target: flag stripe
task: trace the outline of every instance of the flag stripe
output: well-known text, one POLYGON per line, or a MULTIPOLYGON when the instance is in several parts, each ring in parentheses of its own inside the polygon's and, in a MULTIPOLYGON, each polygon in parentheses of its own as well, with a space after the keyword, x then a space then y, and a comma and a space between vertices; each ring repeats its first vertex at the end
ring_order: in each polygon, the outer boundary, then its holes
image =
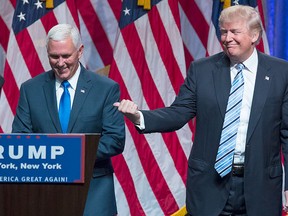
POLYGON ((158 92, 153 79, 149 71, 149 66, 148 66, 146 61, 142 61, 142 59, 145 59, 145 54, 142 47, 141 42, 138 36, 137 31, 134 25, 131 25, 126 28, 122 30, 122 35, 124 39, 124 41, 129 41, 131 37, 132 38, 134 39, 134 43, 127 43, 125 44, 126 46, 134 66, 141 82, 145 82, 145 85, 142 86, 143 93, 144 97, 149 105, 150 108, 153 109, 157 108, 159 105, 164 106, 164 104, 158 92), (144 71, 144 73, 140 73, 140 71, 144 71), (154 98, 157 98, 157 100, 154 100, 154 98), (154 95, 154 97, 149 96, 154 95))
MULTIPOLYGON (((170 79, 172 85, 175 92, 176 94, 179 90, 180 86, 184 81, 184 79, 181 73, 181 71, 177 62, 174 55, 171 55, 167 56, 166 53, 169 52, 173 52, 173 51, 170 40, 167 34, 162 33, 167 31, 166 30, 161 21, 167 20, 168 18, 166 14, 162 19, 159 14, 158 10, 154 10, 152 9, 150 13, 148 15, 151 26, 152 32, 155 39, 158 43, 156 43, 157 46, 161 56, 162 62, 164 63, 167 73, 167 75, 170 79)), ((176 27, 175 25, 173 29, 177 29, 176 27)), ((168 12, 168 10, 165 11, 168 12)), ((158 4, 161 5, 163 4, 158 4)))
MULTIPOLYGON (((109 4, 110 8, 113 12, 117 22, 117 27, 118 25, 118 21, 120 20, 121 10, 122 9, 121 5, 122 7, 121 2, 123 1, 119 0, 118 1, 112 0, 107 0, 107 1, 109 4)), ((104 20, 103 24, 106 24, 104 20)), ((113 43, 114 45, 115 40, 113 43)))
MULTIPOLYGON (((183 32, 182 33, 182 37, 185 47, 187 50, 192 59, 198 59, 206 55, 206 49, 203 45, 199 36, 191 24, 188 18, 182 8, 181 6, 180 8, 181 20, 182 20, 181 24, 182 24, 181 28, 186 30, 183 32)), ((188 64, 190 64, 191 61, 188 60, 188 64)))
POLYGON ((93 42, 97 50, 102 50, 102 51, 106 50, 101 56, 104 65, 106 65, 110 64, 112 59, 113 49, 107 37, 103 37, 101 36, 106 35, 104 30, 98 17, 93 8, 90 1, 87 1, 83 2, 79 7, 79 11, 88 31, 90 34, 93 42))
POLYGON ((186 14, 190 14, 190 16, 187 16, 191 24, 197 33, 202 43, 206 48, 207 46, 208 38, 209 26, 206 21, 204 17, 195 2, 196 1, 179 0, 179 2, 186 14))
MULTIPOLYGON (((79 5, 83 4, 82 3, 82 1, 77 4, 78 5, 74 4, 77 3, 77 0, 72 1, 67 0, 61 5, 62 9, 62 12, 67 12, 63 14, 67 14, 65 18, 64 17, 63 23, 67 23, 72 24, 78 27, 78 29, 80 29, 80 25, 79 21, 78 12, 79 5), (71 19, 72 17, 72 21, 66 22, 71 19), (65 5, 66 4, 68 5, 65 5)), ((59 12, 59 14, 61 14, 63 13, 59 12)), ((57 10, 56 13, 58 16, 57 10)), ((60 8, 61 7, 57 8, 60 9, 60 8)), ((61 24, 62 22, 62 21, 60 22, 61 24)))
POLYGON ((30 35, 27 29, 24 29, 16 35, 16 40, 18 44, 18 46, 29 71, 32 77, 33 77, 44 71, 44 69, 37 53, 30 35))
POLYGON ((83 54, 84 61, 82 61, 82 63, 86 62, 86 64, 85 64, 87 68, 88 69, 92 71, 97 71, 97 70, 105 67, 100 54, 96 48, 94 43, 93 42, 90 34, 86 26, 84 21, 80 14, 79 21, 80 19, 81 31, 82 35, 85 35, 85 37, 82 37, 82 42, 84 45, 85 52, 83 54), (91 60, 91 56, 96 56, 99 57, 92 60, 94 61, 89 61, 90 58, 91 60))
POLYGON ((71 3, 71 5, 73 1, 67 1, 65 1, 59 5, 54 9, 53 10, 53 14, 55 17, 57 21, 57 25, 59 23, 67 23, 78 27, 78 15, 77 17, 73 17, 73 13, 74 14, 76 13, 72 11, 72 13, 68 8, 69 2, 71 3))
POLYGON ((12 25, 13 14, 14 12, 14 6, 11 1, 7 0, 9 1, 2 1, 1 4, 0 16, 2 20, 3 20, 6 25, 8 29, 10 29, 12 25))
POLYGON ((11 4, 15 7, 14 8, 16 7, 16 1, 18 0, 10 0, 11 4))
MULTIPOLYGON (((262 23, 266 24, 265 23, 265 21, 263 9, 262 0, 257 0, 257 7, 262 21, 262 23)), ((264 28, 266 26, 264 25, 263 25, 264 28)))
MULTIPOLYGON (((5 67, 5 84, 3 87, 4 92, 6 93, 6 97, 9 98, 19 98, 19 93, 17 85, 15 81, 13 73, 9 65, 8 66, 8 62, 6 62, 5 67), (5 90, 9 87, 13 87, 14 91, 5 90)), ((8 100, 9 106, 12 110, 13 117, 16 113, 17 100, 8 100)), ((11 121, 13 119, 9 119, 11 123, 11 121)), ((1 96, 2 98, 2 94, 1 92, 1 96)), ((1 116, 4 117, 4 115, 1 116)))
MULTIPOLYGON (((1 94, 0 103, 0 108, 2 111, 0 117, 0 122, 1 126, 0 131, 3 132, 7 133, 11 132, 11 129, 12 121, 14 117, 14 115, 10 108, 10 104, 9 104, 7 99, 5 93, 2 92, 1 94)), ((14 95, 13 95, 14 97, 16 96, 14 95)))
MULTIPOLYGON (((116 36, 115 32, 119 31, 118 30, 117 25, 118 27, 118 19, 116 19, 115 15, 116 11, 112 11, 107 1, 99 1, 96 3, 92 4, 96 13, 100 23, 103 28, 103 36, 106 36, 111 46, 111 48, 114 44, 116 36), (107 22, 111 25, 104 25, 102 24, 106 22, 107 22)), ((94 31, 95 30, 97 31, 97 27, 96 29, 94 27, 94 31)), ((111 63, 111 58, 110 61, 109 63, 111 63)), ((101 50, 102 52, 104 51, 102 50, 101 50)), ((119 18, 119 13, 118 16, 119 18)))
MULTIPOLYGON (((126 162, 126 159, 122 156, 124 155, 120 155, 114 158, 113 157, 113 161, 118 161, 114 163, 114 168, 117 169, 121 169, 123 173, 119 174, 115 174, 119 182, 121 182, 121 188, 122 188, 128 203, 131 215, 143 215, 145 214, 140 202, 136 193, 136 188, 130 172, 126 162), (137 208, 132 207, 137 205, 137 208)), ((119 198, 117 202, 120 202, 119 198)))
POLYGON ((0 18, 0 27, 1 31, 0 38, 0 43, 3 48, 4 48, 5 52, 7 52, 8 41, 9 35, 9 30, 3 20, 1 16, 0 18))
MULTIPOLYGON (((31 76, 38 75, 38 74, 50 69, 51 68, 47 60, 46 40, 46 37, 43 37, 43 35, 47 35, 46 30, 40 20, 38 20, 34 23, 35 24, 28 27, 27 30, 31 39, 31 46, 35 47, 35 50, 29 50, 29 52, 33 53, 33 51, 36 58, 36 55, 39 59, 39 67, 38 72, 36 68, 35 72, 37 72, 35 74, 31 74, 31 76)), ((32 58, 34 57, 32 56, 31 56, 32 58)), ((31 58, 30 61, 31 63, 31 58)))
MULTIPOLYGON (((56 18, 54 13, 53 12, 49 12, 51 13, 48 13, 42 18, 41 19, 42 24, 44 29, 45 29, 46 34, 48 33, 49 29, 53 27, 54 25, 58 24, 57 18, 56 18)), ((39 37, 44 36, 41 34, 39 34, 39 37)))

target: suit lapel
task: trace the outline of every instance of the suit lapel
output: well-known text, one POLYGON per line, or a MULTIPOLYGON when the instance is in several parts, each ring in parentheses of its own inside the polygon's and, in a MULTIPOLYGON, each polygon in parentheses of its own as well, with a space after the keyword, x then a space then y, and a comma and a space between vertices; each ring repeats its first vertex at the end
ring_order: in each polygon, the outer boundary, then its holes
POLYGON ((78 79, 77 86, 74 98, 73 105, 70 116, 70 119, 67 132, 73 132, 73 128, 74 126, 81 109, 85 101, 92 86, 90 78, 87 76, 87 72, 86 69, 81 66, 81 71, 78 79))
POLYGON ((62 132, 60 123, 58 115, 57 103, 55 85, 55 77, 53 71, 49 71, 48 73, 47 71, 47 77, 46 82, 43 87, 45 97, 47 105, 48 105, 47 108, 55 128, 56 128, 56 131, 60 133, 62 132))
POLYGON ((223 55, 221 59, 217 61, 215 69, 213 72, 214 82, 215 87, 216 99, 217 99, 220 111, 223 118, 224 120, 228 99, 229 95, 231 86, 230 67, 230 62, 226 55, 223 55))
POLYGON ((259 59, 257 72, 255 84, 254 93, 252 103, 250 116, 248 129, 247 134, 247 144, 258 122, 265 104, 266 100, 269 90, 271 82, 272 81, 268 81, 271 80, 273 75, 268 64, 266 64, 265 60, 264 55, 258 52, 258 55, 259 59))

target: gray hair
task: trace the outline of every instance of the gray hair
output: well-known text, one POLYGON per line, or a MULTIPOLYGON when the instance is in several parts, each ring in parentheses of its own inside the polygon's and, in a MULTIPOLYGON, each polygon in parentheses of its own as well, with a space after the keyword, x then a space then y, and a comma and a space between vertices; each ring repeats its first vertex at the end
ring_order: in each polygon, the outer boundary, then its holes
POLYGON ((254 8, 250 6, 244 5, 234 5, 223 10, 220 15, 219 20, 219 24, 220 28, 223 24, 223 23, 228 22, 231 20, 237 19, 246 21, 248 30, 251 32, 255 32, 259 33, 259 37, 255 43, 257 45, 260 41, 262 36, 263 30, 263 28, 260 16, 257 10, 254 8))
POLYGON ((77 28, 69 24, 60 24, 56 25, 49 30, 47 37, 46 44, 48 44, 49 40, 51 40, 60 41, 69 38, 70 36, 72 40, 74 45, 77 49, 80 48, 81 44, 82 44, 80 34, 77 28))

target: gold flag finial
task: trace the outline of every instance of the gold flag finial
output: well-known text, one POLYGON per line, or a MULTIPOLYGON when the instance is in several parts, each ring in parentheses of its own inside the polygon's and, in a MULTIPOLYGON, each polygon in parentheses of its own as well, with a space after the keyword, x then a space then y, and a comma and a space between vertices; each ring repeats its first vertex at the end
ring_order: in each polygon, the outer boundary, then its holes
POLYGON ((137 5, 140 6, 144 6, 142 7, 146 10, 150 10, 151 8, 151 0, 138 0, 137 5))
POLYGON ((222 0, 220 1, 224 3, 223 8, 223 9, 227 8, 231 6, 231 0, 222 0))
POLYGON ((46 0, 46 8, 54 8, 54 0, 46 0))
POLYGON ((41 0, 39 1, 45 2, 46 8, 50 9, 54 8, 54 0, 41 0))

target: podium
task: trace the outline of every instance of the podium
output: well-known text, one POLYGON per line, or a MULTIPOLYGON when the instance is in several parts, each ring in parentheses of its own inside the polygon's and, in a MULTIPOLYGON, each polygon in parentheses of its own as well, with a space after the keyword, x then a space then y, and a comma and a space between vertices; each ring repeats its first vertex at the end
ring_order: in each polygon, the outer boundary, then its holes
MULTIPOLYGON (((84 183, 30 183, 8 182, 10 183, 2 182, 0 184, 0 215, 3 216, 82 216, 84 209, 87 195, 95 161, 99 138, 99 134, 94 134, 84 135, 85 144, 84 183)), ((65 135, 58 135, 61 136, 69 136, 69 134, 65 135)), ((0 157, 1 155, 1 148, 0 150, 0 157)), ((0 177, 1 175, 1 168, 0 170, 0 177)))

